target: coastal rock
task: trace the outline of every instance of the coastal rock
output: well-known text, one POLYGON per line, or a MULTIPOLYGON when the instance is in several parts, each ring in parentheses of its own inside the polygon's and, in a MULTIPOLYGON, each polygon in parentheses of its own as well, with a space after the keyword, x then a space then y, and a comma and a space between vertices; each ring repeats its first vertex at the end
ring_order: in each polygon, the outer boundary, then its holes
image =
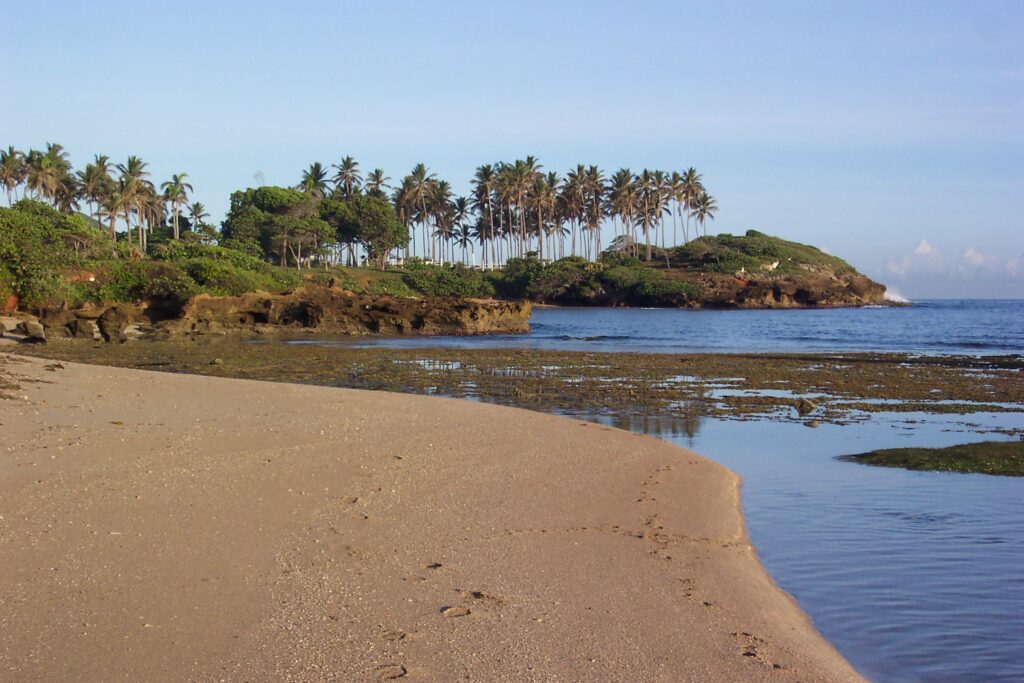
POLYGON ((104 340, 111 342, 125 342, 124 332, 128 325, 138 319, 141 313, 138 307, 120 304, 112 306, 106 310, 96 319, 99 330, 104 340))
POLYGON ((44 327, 40 322, 32 320, 22 320, 16 327, 15 332, 24 336, 25 340, 31 343, 41 343, 46 341, 46 332, 44 327))
POLYGON ((753 276, 747 273, 749 280, 716 273, 703 273, 697 281, 701 289, 701 297, 694 304, 699 307, 718 308, 764 308, 843 307, 873 305, 887 305, 884 286, 858 274, 839 275, 832 273, 818 273, 808 272, 799 278, 791 276, 753 276))
POLYGON ((8 316, 0 316, 0 334, 7 334, 16 332, 16 330, 21 321, 19 318, 8 316))
POLYGON ((431 298, 419 299, 361 295, 338 288, 309 286, 279 294, 255 292, 233 297, 218 297, 202 294, 192 298, 185 306, 177 319, 158 324, 157 333, 167 336, 187 334, 216 334, 235 331, 247 331, 260 333, 298 331, 345 335, 389 334, 408 335, 470 335, 525 332, 529 330, 530 307, 529 303, 468 299, 431 298))
MULTIPOLYGON (((88 339, 121 343, 148 336, 164 338, 190 335, 219 335, 237 333, 268 334, 318 333, 340 335, 470 335, 525 332, 529 330, 530 304, 523 302, 446 298, 402 298, 356 294, 339 287, 308 286, 279 294, 258 292, 222 297, 203 294, 193 297, 178 311, 138 304, 88 305, 79 309, 60 308, 46 311, 32 329, 38 331, 38 337, 88 339)), ((25 335, 26 322, 12 317, 4 326, 25 335)))
POLYGON ((101 334, 97 323, 93 320, 86 318, 77 318, 67 325, 67 328, 70 332, 72 337, 78 339, 83 339, 102 340, 103 338, 101 334))
POLYGON ((796 402, 795 408, 800 416, 806 416, 818 409, 818 405, 809 399, 802 397, 796 402))

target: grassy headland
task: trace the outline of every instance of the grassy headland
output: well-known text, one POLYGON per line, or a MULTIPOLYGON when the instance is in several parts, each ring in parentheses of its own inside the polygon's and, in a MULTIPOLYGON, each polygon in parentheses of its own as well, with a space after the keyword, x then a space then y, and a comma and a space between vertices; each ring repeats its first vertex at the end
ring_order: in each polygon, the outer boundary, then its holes
POLYGON ((884 288, 857 273, 849 264, 813 248, 748 230, 744 236, 706 234, 717 207, 695 168, 678 173, 621 170, 606 178, 599 168, 580 166, 564 175, 542 172, 536 158, 476 168, 470 197, 457 197, 449 185, 420 163, 393 188, 381 168, 364 175, 355 159, 344 157, 332 170, 316 162, 305 170, 295 187, 262 186, 233 192, 225 220, 216 228, 200 202, 190 202, 194 189, 183 172, 156 187, 144 161, 135 156, 116 166, 104 155, 75 172, 60 145, 49 144, 44 151, 0 150, 0 184, 6 191, 9 208, 0 208, 0 309, 32 311, 121 302, 151 305, 171 313, 197 293, 226 296, 256 291, 280 292, 313 282, 331 282, 356 293, 405 297, 493 297, 569 305, 764 307, 859 305, 884 302, 884 288))
POLYGON ((276 265, 264 255, 193 240, 152 239, 143 252, 125 241, 113 241, 81 214, 68 215, 35 200, 22 200, 11 208, 0 208, 0 302, 7 313, 17 309, 37 312, 119 302, 142 303, 173 313, 198 293, 227 297, 255 291, 280 292, 310 283, 333 284, 356 293, 405 297, 493 297, 572 305, 683 306, 736 306, 868 303, 884 290, 856 273, 848 264, 813 248, 762 235, 702 237, 665 253, 666 262, 645 263, 625 253, 610 250, 594 263, 578 256, 547 263, 534 256, 510 259, 503 270, 481 271, 459 264, 433 265, 416 259, 388 269, 345 267, 325 261, 297 268, 276 265))

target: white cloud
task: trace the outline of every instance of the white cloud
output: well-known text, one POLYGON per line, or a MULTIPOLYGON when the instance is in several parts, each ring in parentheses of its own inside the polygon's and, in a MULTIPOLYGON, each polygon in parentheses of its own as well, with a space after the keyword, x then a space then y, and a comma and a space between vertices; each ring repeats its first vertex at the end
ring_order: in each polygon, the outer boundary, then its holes
POLYGON ((1005 266, 1006 273, 1012 277, 1024 277, 1024 250, 1007 259, 1005 266))
POLYGON ((955 257, 947 257, 942 251, 925 240, 921 240, 912 252, 899 257, 887 260, 884 265, 885 272, 898 278, 907 278, 915 276, 937 276, 955 279, 975 279, 997 275, 1010 276, 1011 278, 1024 277, 1024 251, 1005 258, 987 254, 973 246, 967 246, 955 257))
POLYGON ((944 258, 941 252, 925 240, 921 240, 911 254, 905 255, 899 258, 886 261, 885 270, 892 275, 904 277, 914 274, 929 273, 934 273, 944 268, 944 258))

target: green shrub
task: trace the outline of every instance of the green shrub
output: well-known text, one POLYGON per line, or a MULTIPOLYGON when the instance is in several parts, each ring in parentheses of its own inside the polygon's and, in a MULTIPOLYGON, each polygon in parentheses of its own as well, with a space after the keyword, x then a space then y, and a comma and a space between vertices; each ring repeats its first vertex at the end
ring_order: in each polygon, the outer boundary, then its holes
POLYGON ((89 226, 83 217, 63 214, 44 204, 30 200, 22 200, 10 208, 0 208, 0 281, 4 282, 3 289, 17 295, 25 307, 41 307, 54 304, 63 300, 73 302, 76 290, 70 286, 65 274, 80 269, 85 259, 95 251, 110 251, 111 243, 102 233, 89 226))
POLYGON ((216 295, 228 295, 235 296, 262 289, 272 289, 267 285, 273 279, 265 275, 236 267, 227 262, 204 258, 199 258, 184 262, 184 269, 192 279, 207 292, 216 295))
POLYGON ((488 297, 494 295, 495 291, 492 283, 479 272, 460 264, 448 266, 437 266, 414 262, 406 265, 403 279, 407 285, 415 291, 428 296, 488 297))
POLYGON ((537 273, 527 291, 529 297, 537 301, 548 301, 563 298, 575 299, 588 298, 601 289, 595 277, 599 267, 583 258, 577 256, 563 258, 546 265, 537 273))
POLYGON ((395 278, 382 278, 370 282, 366 288, 367 293, 378 296, 413 297, 417 294, 402 280, 395 278))
POLYGON ((168 307, 180 308, 194 295, 200 290, 197 284, 185 271, 178 267, 169 264, 147 263, 144 269, 143 284, 141 294, 143 298, 168 307))
POLYGON ((661 278, 662 279, 650 279, 642 282, 634 289, 639 305, 662 306, 679 304, 698 293, 698 289, 694 284, 661 278))
POLYGON ((603 271, 600 275, 601 280, 608 285, 609 288, 619 291, 629 291, 644 280, 644 271, 650 271, 650 269, 645 269, 641 266, 617 266, 603 271))
POLYGON ((840 274, 853 272, 852 267, 844 261, 825 253, 814 247, 769 236, 754 230, 748 230, 744 236, 722 235, 702 237, 671 250, 671 259, 673 266, 688 270, 734 273, 744 269, 749 272, 757 272, 777 261, 779 265, 771 271, 781 273, 791 273, 799 271, 803 265, 832 270, 840 274))

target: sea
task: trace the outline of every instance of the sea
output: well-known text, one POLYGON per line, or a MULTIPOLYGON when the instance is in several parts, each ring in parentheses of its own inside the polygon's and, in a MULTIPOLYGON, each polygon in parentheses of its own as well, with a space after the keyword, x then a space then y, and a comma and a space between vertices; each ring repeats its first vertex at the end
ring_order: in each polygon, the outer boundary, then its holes
MULTIPOLYGON (((1024 478, 905 471, 840 461, 835 456, 897 446, 941 446, 1008 437, 999 430, 1024 429, 1024 405, 1019 411, 957 415, 929 413, 873 413, 868 420, 810 428, 794 422, 705 418, 698 428, 636 419, 626 426, 685 446, 721 463, 743 476, 742 499, 750 535, 766 568, 780 586, 794 596, 819 629, 867 679, 878 681, 1024 681, 1024 478)), ((708 311, 704 310, 537 308, 533 314, 531 334, 499 337, 378 338, 354 342, 360 346, 409 347, 499 347, 613 352, 678 353, 756 353, 893 352, 928 355, 1024 355, 1024 300, 919 301, 906 306, 849 309, 708 311)), ((609 424, 609 418, 580 412, 572 416, 609 424)))

